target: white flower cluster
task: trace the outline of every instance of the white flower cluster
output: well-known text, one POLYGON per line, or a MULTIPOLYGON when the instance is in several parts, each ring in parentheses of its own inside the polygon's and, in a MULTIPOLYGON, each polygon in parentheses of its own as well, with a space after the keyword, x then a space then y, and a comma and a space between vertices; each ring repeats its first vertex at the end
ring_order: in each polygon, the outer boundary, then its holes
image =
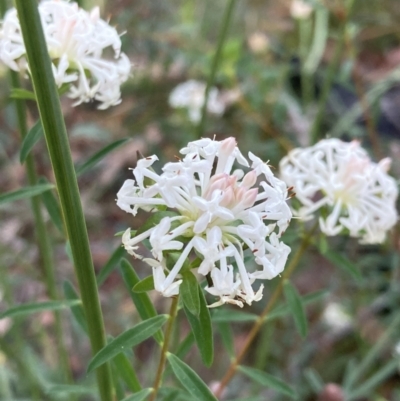
MULTIPOLYGON (((120 85, 128 78, 131 67, 128 57, 121 50, 121 40, 116 30, 99 17, 99 8, 95 8, 89 13, 78 7, 77 3, 60 0, 49 0, 40 2, 39 8, 44 34, 52 64, 53 71, 56 84, 60 87, 64 84, 70 84, 69 97, 76 100, 75 105, 95 99, 101 103, 98 109, 104 109, 121 102, 120 95, 120 85), (103 51, 111 49, 115 60, 108 60, 103 57, 103 51)), ((0 33, 0 60, 13 70, 25 72, 30 70, 26 58, 26 52, 16 9, 11 9, 5 14, 0 33)))
POLYGON ((290 9, 291 16, 295 19, 307 19, 311 14, 313 10, 313 8, 310 3, 307 2, 303 0, 292 0, 291 6, 290 9))
POLYGON ((271 279, 279 274, 284 268, 290 248, 278 239, 288 226, 292 215, 287 203, 287 186, 274 176, 267 164, 250 152, 251 170, 245 174, 242 169, 232 170, 235 161, 248 168, 249 164, 239 150, 233 137, 220 142, 209 139, 203 139, 189 143, 181 152, 183 159, 176 162, 167 163, 163 168, 163 173, 159 175, 151 167, 158 158, 154 156, 139 160, 133 171, 135 179, 126 180, 117 196, 117 205, 126 212, 136 215, 139 208, 156 212, 158 207, 173 209, 178 213, 175 217, 164 217, 157 226, 131 238, 131 229, 126 230, 122 239, 125 249, 131 254, 140 258, 136 253, 138 243, 149 238, 153 259, 144 259, 153 269, 155 289, 168 297, 178 294, 181 282, 180 271, 191 254, 197 254, 202 259, 197 271, 201 275, 208 275, 212 282, 205 289, 220 299, 211 307, 231 302, 242 307, 244 302, 249 304, 262 298, 263 285, 255 292, 251 286, 255 279, 271 279), (244 253, 247 249, 261 269, 254 272, 247 271, 244 261, 244 253), (180 256, 173 266, 167 266, 164 252, 181 251, 180 256), (234 262, 238 272, 234 273, 234 262))
POLYGON ((391 162, 389 158, 384 159, 378 164, 372 162, 365 150, 361 148, 359 142, 355 141, 349 143, 333 138, 320 141, 313 147, 293 149, 280 163, 281 178, 289 185, 293 186, 297 198, 303 206, 296 212, 298 216, 307 219, 312 218, 316 212, 320 209, 319 220, 321 231, 330 236, 334 236, 347 231, 351 236, 360 238, 362 243, 380 243, 384 241, 387 231, 397 223, 397 216, 395 204, 398 193, 396 181, 387 174, 391 162))
MULTIPOLYGON (((205 99, 206 83, 194 80, 190 80, 178 85, 171 93, 169 97, 169 103, 172 108, 186 108, 188 111, 189 119, 194 123, 200 122, 201 116, 201 112, 205 99)), ((207 106, 208 112, 219 115, 223 114, 225 110, 225 103, 220 98, 218 88, 212 87, 209 92, 207 106)))

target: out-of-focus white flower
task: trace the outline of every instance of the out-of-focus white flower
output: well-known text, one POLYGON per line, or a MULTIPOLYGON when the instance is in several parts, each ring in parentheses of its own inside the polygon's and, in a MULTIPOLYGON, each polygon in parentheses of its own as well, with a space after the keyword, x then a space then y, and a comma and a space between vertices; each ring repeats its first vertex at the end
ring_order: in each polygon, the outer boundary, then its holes
MULTIPOLYGON (((69 98, 76 99, 75 105, 95 99, 101 103, 98 109, 104 109, 121 102, 120 95, 120 86, 129 76, 131 65, 127 56, 121 52, 121 41, 116 29, 100 18, 98 6, 89 13, 78 7, 77 3, 60 0, 49 0, 40 2, 39 10, 46 42, 52 63, 52 67, 56 84, 60 87, 64 84, 70 84, 69 98), (113 59, 103 58, 103 51, 112 51, 113 59)), ((5 14, 0 33, 0 59, 13 70, 25 72, 29 70, 26 53, 16 9, 11 9, 5 14)))
POLYGON ((345 310, 341 304, 334 302, 330 302, 326 307, 323 312, 322 317, 325 323, 333 329, 338 330, 342 330, 351 326, 352 321, 351 317, 345 310))
MULTIPOLYGON (((201 118, 201 112, 205 99, 206 83, 194 80, 190 80, 180 84, 174 88, 169 97, 169 103, 172 108, 186 108, 188 111, 189 119, 195 123, 199 122, 201 118)), ((207 106, 208 112, 219 115, 223 114, 225 110, 225 103, 220 98, 220 94, 217 88, 211 87, 209 92, 207 106)))
POLYGON ((389 158, 384 159, 378 164, 372 162, 365 150, 361 148, 359 142, 355 141, 349 143, 333 138, 320 141, 312 147, 294 149, 280 162, 281 177, 289 185, 294 187, 297 198, 303 206, 295 213, 305 219, 311 219, 319 209, 320 230, 331 237, 347 231, 352 237, 359 237, 361 243, 380 243, 384 241, 387 231, 397 223, 397 216, 395 204, 398 193, 396 181, 387 174, 391 162, 389 158))
POLYGON ((308 3, 302 0, 292 0, 290 11, 292 17, 296 19, 306 19, 309 17, 313 10, 312 6, 308 3))
POLYGON ((250 49, 253 53, 258 54, 267 52, 270 46, 270 40, 267 35, 261 32, 255 32, 248 38, 247 42, 250 49))
POLYGON ((188 258, 196 253, 200 258, 198 273, 212 278, 205 290, 220 299, 212 306, 230 303, 240 306, 260 300, 262 296, 263 284, 254 292, 252 285, 256 279, 271 279, 283 271, 290 248, 278 239, 291 221, 292 214, 286 203, 287 195, 287 186, 272 174, 270 167, 250 152, 251 167, 236 145, 235 138, 229 138, 220 142, 206 138, 189 143, 181 152, 184 159, 164 165, 162 174, 157 174, 152 167, 158 157, 154 156, 139 160, 133 171, 136 180, 126 180, 117 196, 117 205, 126 212, 136 215, 139 208, 155 212, 166 207, 177 212, 175 217, 165 216, 153 227, 133 237, 129 228, 122 237, 123 244, 128 252, 137 257, 136 250, 139 242, 148 239, 154 259, 146 260, 153 268, 155 288, 165 296, 177 295, 182 280, 180 272, 188 258), (262 268, 258 271, 248 272, 244 262, 245 251, 254 256, 254 262, 262 268), (168 266, 165 254, 171 251, 178 252, 179 256, 172 266, 168 266), (247 173, 240 169, 232 170, 235 162, 249 169, 247 173), (234 263, 237 269, 234 273, 234 263))

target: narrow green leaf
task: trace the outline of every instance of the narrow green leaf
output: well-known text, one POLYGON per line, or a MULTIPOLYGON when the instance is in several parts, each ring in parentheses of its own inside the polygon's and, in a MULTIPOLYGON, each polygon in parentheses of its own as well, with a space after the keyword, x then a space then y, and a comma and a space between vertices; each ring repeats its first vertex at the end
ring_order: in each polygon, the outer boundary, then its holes
POLYGON ((296 327, 299 333, 303 338, 306 337, 308 330, 308 325, 302 300, 300 296, 294 286, 290 282, 286 280, 284 283, 284 292, 287 303, 288 301, 289 308, 295 321, 296 327))
POLYGON ((50 301, 35 303, 29 303, 16 306, 9 309, 0 314, 0 319, 7 317, 12 317, 29 315, 35 313, 52 310, 59 310, 69 308, 76 305, 81 304, 81 300, 74 300, 70 301, 50 301))
POLYGON ((136 373, 133 368, 131 363, 128 358, 124 353, 120 353, 114 357, 113 361, 118 374, 126 384, 129 389, 133 392, 137 392, 142 389, 137 377, 136 373))
POLYGON ((233 335, 230 323, 226 322, 220 322, 218 323, 217 324, 217 331, 220 336, 229 356, 232 358, 235 356, 234 341, 233 335))
POLYGON ((207 306, 203 291, 197 282, 200 305, 200 311, 198 316, 192 314, 184 304, 184 309, 196 341, 203 362, 206 366, 210 366, 213 361, 214 352, 213 343, 213 337, 211 320, 209 308, 207 306))
MULTIPOLYGON (((156 310, 147 293, 142 293, 138 294, 133 292, 132 289, 139 281, 139 278, 131 265, 127 260, 123 258, 120 264, 120 269, 124 282, 134 304, 142 320, 146 320, 151 318, 157 316, 156 310)), ((160 344, 162 343, 164 337, 162 331, 157 331, 154 336, 155 340, 160 344)))
MULTIPOLYGON (((43 203, 45 206, 54 225, 56 226, 60 233, 64 234, 64 226, 60 207, 58 201, 54 195, 53 191, 44 191, 41 196, 43 203)), ((39 184, 45 184, 50 182, 44 177, 40 177, 38 181, 39 184)))
MULTIPOLYGON (((290 312, 288 307, 287 304, 281 304, 273 309, 267 316, 264 321, 270 321, 275 319, 286 315, 290 312)), ((302 299, 303 305, 307 305, 316 301, 320 299, 328 294, 328 291, 324 290, 319 290, 306 295, 302 297, 302 299)))
POLYGON ((229 323, 238 323, 253 322, 257 320, 258 316, 254 314, 250 313, 232 310, 226 309, 220 309, 214 311, 211 316, 212 322, 224 323, 222 322, 229 323))
POLYGON ((84 163, 80 166, 76 166, 76 172, 77 176, 80 176, 98 163, 106 156, 111 152, 125 143, 129 140, 129 138, 125 138, 116 141, 104 147, 104 148, 97 152, 92 156, 84 163))
POLYGON ((35 124, 28 132, 26 136, 25 136, 21 145, 20 156, 20 163, 22 164, 25 162, 26 158, 35 145, 39 140, 39 139, 43 137, 43 129, 40 118, 35 124))
POLYGON ((133 292, 136 293, 145 293, 149 291, 154 290, 154 280, 152 275, 150 275, 139 281, 132 289, 133 292))
POLYGON ((325 385, 322 379, 318 373, 317 371, 316 371, 312 368, 308 368, 304 371, 304 375, 308 382, 309 382, 310 386, 315 394, 317 395, 321 393, 325 385))
POLYGON ((286 395, 292 398, 296 398, 296 394, 293 389, 281 380, 271 375, 257 369, 241 366, 238 367, 239 371, 240 371, 254 381, 266 387, 273 389, 278 392, 282 394, 286 395))
POLYGON ((14 88, 11 90, 10 97, 10 98, 15 99, 29 100, 33 100, 36 101, 36 97, 34 93, 34 92, 29 91, 21 88, 14 88))
MULTIPOLYGON (((197 399, 192 397, 186 390, 180 388, 170 387, 161 387, 159 390, 159 396, 160 400, 165 401, 197 401, 197 399)), ((167 369, 172 369, 169 365, 167 369)))
POLYGON ((354 390, 350 392, 346 398, 346 400, 350 401, 360 399, 361 397, 370 396, 372 395, 373 390, 389 377, 393 375, 398 369, 399 361, 394 359, 383 366, 370 378, 360 385, 354 390))
POLYGON ((147 396, 151 394, 153 392, 153 388, 147 388, 140 391, 135 394, 129 396, 123 399, 122 401, 141 401, 145 400, 147 396))
POLYGON ((12 192, 10 192, 0 195, 0 205, 5 203, 14 201, 28 198, 39 195, 44 192, 56 187, 52 184, 38 184, 33 186, 28 186, 12 192))
POLYGON ((89 373, 126 349, 134 347, 153 335, 164 325, 168 318, 168 315, 160 315, 142 322, 121 334, 99 351, 91 360, 86 371, 89 373))
POLYGON ((98 286, 102 285, 107 278, 119 263, 121 259, 125 253, 125 249, 121 246, 118 246, 104 266, 101 269, 97 276, 97 282, 98 286))
POLYGON ((194 274, 190 271, 186 271, 182 274, 183 278, 183 281, 180 286, 179 292, 183 302, 185 306, 189 311, 193 315, 198 316, 200 312, 200 303, 198 287, 198 283, 194 274))
MULTIPOLYGON (((71 307, 71 311, 76 321, 86 334, 88 333, 87 323, 82 303, 76 305, 71 307)), ((75 289, 72 284, 68 281, 64 281, 63 285, 63 289, 65 297, 68 301, 80 300, 80 299, 75 289)))
POLYGON ((176 377, 192 396, 193 396, 199 401, 217 401, 217 399, 212 393, 208 387, 201 379, 194 370, 193 370, 186 364, 176 356, 170 353, 168 353, 167 357, 169 362, 176 377))
POLYGON ((327 259, 333 264, 340 268, 351 275, 354 279, 359 280, 362 278, 361 274, 359 270, 356 265, 343 255, 337 252, 331 251, 327 251, 323 256, 327 259))
POLYGON ((51 394, 55 394, 70 395, 76 395, 95 394, 98 390, 94 388, 81 385, 52 385, 48 388, 47 393, 51 394))

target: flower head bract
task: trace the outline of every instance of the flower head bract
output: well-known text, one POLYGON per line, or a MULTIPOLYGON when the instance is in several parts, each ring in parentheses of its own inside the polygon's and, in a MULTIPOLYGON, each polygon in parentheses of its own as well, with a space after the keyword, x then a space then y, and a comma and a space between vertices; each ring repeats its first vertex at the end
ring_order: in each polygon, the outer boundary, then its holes
POLYGON ((139 258, 138 244, 148 238, 152 257, 143 260, 153 267, 154 288, 167 297, 178 294, 184 270, 191 259, 197 262, 195 266, 200 276, 209 276, 206 291, 220 299, 213 306, 230 303, 242 306, 262 298, 263 284, 255 291, 252 286, 256 279, 271 279, 279 274, 284 268, 290 249, 279 238, 287 227, 292 215, 287 203, 287 187, 282 181, 274 176, 268 165, 250 152, 251 167, 236 145, 235 138, 217 141, 205 138, 190 143, 180 151, 183 156, 178 161, 165 164, 160 175, 154 171, 153 165, 158 159, 155 155, 139 160, 133 171, 134 179, 127 179, 117 195, 117 205, 126 212, 135 215, 139 209, 161 214, 158 223, 148 229, 133 235, 130 228, 123 234, 122 241, 126 251, 139 258), (247 253, 259 268, 254 271, 248 271, 244 260, 247 253), (246 174, 241 168, 233 170, 234 162, 249 170, 246 174), (168 256, 171 252, 177 255, 172 262, 168 256), (176 212, 165 216, 165 209, 176 212))
MULTIPOLYGON (((56 84, 60 87, 65 84, 69 84, 69 97, 76 100, 75 105, 95 99, 100 102, 99 110, 120 103, 120 86, 128 78, 131 67, 128 57, 121 50, 121 41, 116 29, 100 18, 98 6, 89 13, 78 7, 77 3, 63 0, 44 0, 38 6, 49 54, 52 61, 52 67, 56 84), (114 57, 110 59, 104 58, 104 52, 110 50, 114 57)), ((26 52, 16 9, 11 9, 5 14, 0 33, 0 60, 10 68, 16 71, 29 72, 29 67, 26 57, 26 52)))
POLYGON ((383 242, 389 229, 394 226, 397 220, 397 215, 395 204, 398 192, 395 180, 387 174, 390 164, 390 159, 386 158, 377 164, 371 161, 367 153, 356 140, 349 143, 333 138, 320 141, 314 146, 302 149, 298 148, 293 150, 281 161, 280 166, 281 177, 288 185, 293 186, 301 206, 295 213, 300 217, 309 219, 318 214, 321 231, 327 235, 332 236, 347 232, 350 236, 357 237, 364 243, 379 243, 383 242))

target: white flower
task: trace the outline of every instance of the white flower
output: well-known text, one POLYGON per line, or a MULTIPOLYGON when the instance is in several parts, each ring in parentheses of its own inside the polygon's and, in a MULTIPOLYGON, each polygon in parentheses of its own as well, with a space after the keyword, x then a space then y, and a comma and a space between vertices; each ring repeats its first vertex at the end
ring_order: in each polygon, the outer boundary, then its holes
POLYGON ((305 1, 303 0, 292 0, 290 11, 292 17, 296 19, 306 19, 309 17, 313 10, 312 6, 305 1))
POLYGON ((256 279, 271 279, 283 271, 290 249, 278 239, 288 225, 292 215, 286 203, 287 193, 285 184, 274 176, 268 166, 250 153, 254 167, 246 174, 241 169, 232 171, 235 161, 248 169, 249 163, 237 147, 233 137, 220 142, 205 138, 190 143, 180 151, 184 158, 174 163, 167 163, 159 175, 153 170, 153 163, 158 159, 154 156, 139 161, 133 171, 136 180, 126 180, 117 196, 117 205, 126 212, 136 215, 138 208, 154 212, 167 207, 178 213, 175 217, 165 216, 154 227, 132 238, 130 228, 123 236, 122 241, 128 252, 136 256, 137 244, 147 238, 150 242, 151 251, 157 263, 153 262, 155 288, 165 296, 177 293, 180 281, 180 271, 190 256, 195 254, 201 258, 197 272, 204 276, 210 274, 211 284, 205 289, 220 299, 214 306, 229 302, 240 306, 261 300, 263 285, 255 292, 251 286, 256 279), (248 271, 244 263, 244 252, 249 253, 256 265, 261 266, 259 271, 248 271), (179 259, 171 266, 166 266, 165 253, 180 251, 179 259), (237 274, 233 270, 232 264, 236 264, 237 274))
POLYGON ((351 237, 359 237, 362 243, 380 243, 384 241, 387 231, 397 223, 397 215, 395 204, 398 193, 396 181, 387 174, 390 164, 390 159, 384 159, 379 164, 373 163, 357 141, 348 143, 335 139, 325 139, 311 147, 293 150, 280 162, 281 177, 289 186, 293 186, 297 198, 303 206, 295 212, 302 218, 311 219, 320 209, 319 220, 321 230, 327 235, 333 236, 347 231, 351 237))
MULTIPOLYGON (((172 108, 185 108, 188 110, 189 118, 192 122, 196 123, 200 121, 201 117, 201 112, 205 99, 206 84, 202 82, 194 80, 189 80, 189 81, 179 84, 171 93, 169 97, 169 103, 172 108)), ((220 98, 218 88, 212 87, 209 92, 207 106, 208 112, 219 115, 223 114, 225 110, 225 105, 220 98)))
POLYGON ((341 304, 334 302, 330 302, 326 307, 323 312, 322 317, 326 324, 330 326, 333 329, 338 330, 342 330, 347 328, 351 325, 351 321, 352 321, 351 317, 345 310, 341 304))
MULTIPOLYGON (((100 18, 98 6, 89 13, 79 7, 76 3, 63 0, 49 0, 40 2, 39 10, 46 42, 52 63, 53 74, 58 88, 65 84, 69 84, 69 97, 76 100, 75 105, 95 99, 100 102, 99 109, 104 109, 121 102, 120 95, 120 86, 128 78, 131 67, 129 60, 125 54, 121 52, 121 41, 116 29, 100 18), (103 52, 110 49, 114 59, 109 60, 103 57, 103 52)), ((26 53, 16 9, 11 9, 5 15, 0 33, 0 59, 13 70, 25 72, 30 70, 26 58, 26 53)))

